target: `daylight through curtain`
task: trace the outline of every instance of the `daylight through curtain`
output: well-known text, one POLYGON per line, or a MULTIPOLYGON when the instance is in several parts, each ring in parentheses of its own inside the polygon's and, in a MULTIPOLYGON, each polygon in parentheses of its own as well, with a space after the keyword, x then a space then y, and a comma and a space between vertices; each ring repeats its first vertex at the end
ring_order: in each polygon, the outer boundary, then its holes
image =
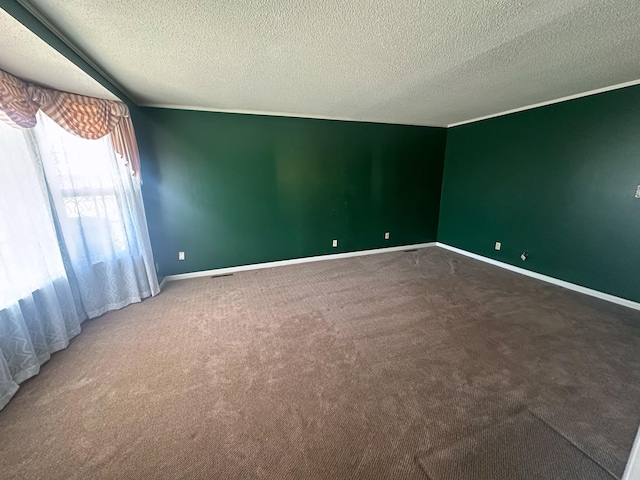
POLYGON ((138 154, 135 138, 126 107, 119 103, 93 99, 77 101, 68 95, 32 86, 0 71, 0 156, 0 409, 11 399, 21 382, 36 374, 52 353, 66 347, 71 339, 80 332, 82 322, 159 293, 143 205, 139 175, 131 175, 132 169, 139 173, 139 164, 131 162, 138 154), (51 105, 61 106, 65 113, 57 115, 51 105), (27 90, 30 96, 19 96, 27 90))
POLYGON ((135 135, 127 106, 119 102, 90 97, 44 88, 24 81, 0 69, 0 120, 14 127, 33 128, 37 122, 37 114, 40 109, 59 125, 70 133, 86 139, 99 139, 108 135, 114 149, 125 161, 137 177, 140 172, 140 164, 135 135))

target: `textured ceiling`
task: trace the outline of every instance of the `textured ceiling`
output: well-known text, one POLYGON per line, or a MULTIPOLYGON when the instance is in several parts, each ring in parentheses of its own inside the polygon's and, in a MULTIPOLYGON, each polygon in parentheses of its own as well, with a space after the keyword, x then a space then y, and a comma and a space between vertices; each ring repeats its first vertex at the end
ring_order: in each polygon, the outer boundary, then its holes
POLYGON ((102 98, 111 99, 117 99, 116 97, 65 57, 59 53, 0 8, 0 69, 27 80, 46 86, 60 90, 102 98))
POLYGON ((398 123, 443 126, 551 100, 640 79, 640 0, 209 0, 113 0, 105 3, 88 0, 31 0, 31 4, 140 103, 206 109, 259 112, 398 123))

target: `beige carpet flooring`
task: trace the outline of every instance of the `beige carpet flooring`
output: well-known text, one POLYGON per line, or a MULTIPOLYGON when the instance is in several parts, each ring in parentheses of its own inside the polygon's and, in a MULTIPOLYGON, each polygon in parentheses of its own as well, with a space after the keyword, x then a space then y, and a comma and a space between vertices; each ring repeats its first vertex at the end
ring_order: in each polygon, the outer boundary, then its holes
POLYGON ((416 458, 430 479, 437 480, 493 480, 500 478, 515 480, 615 480, 614 476, 551 427, 531 413, 526 411, 486 428, 475 435, 470 435, 450 446, 416 458))
POLYGON ((429 479, 418 461, 456 444, 525 411, 539 419, 608 472, 620 477, 640 419, 640 313, 537 281, 436 248, 417 251, 382 254, 239 273, 228 277, 195 279, 169 283, 161 295, 84 324, 82 334, 65 350, 54 355, 39 375, 24 383, 16 396, 0 414, 0 479, 322 479, 429 479))

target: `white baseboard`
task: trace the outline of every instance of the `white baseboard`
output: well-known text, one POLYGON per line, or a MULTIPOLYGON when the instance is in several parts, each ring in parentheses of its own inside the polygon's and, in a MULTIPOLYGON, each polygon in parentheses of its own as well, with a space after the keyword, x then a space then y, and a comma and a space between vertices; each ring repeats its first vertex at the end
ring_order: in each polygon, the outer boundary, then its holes
POLYGON ((436 242, 437 246, 469 257, 524 275, 574 291, 627 307, 636 310, 640 310, 640 303, 605 293, 551 277, 518 267, 502 262, 466 251, 440 242, 436 242))
POLYGON ((437 246, 499 267, 574 291, 640 311, 640 303, 605 293, 518 267, 438 242, 425 243, 367 250, 309 257, 224 268, 165 276, 160 285, 161 290, 167 282, 209 276, 223 275, 246 271, 327 260, 331 260, 361 256, 437 246))
POLYGON ((342 253, 292 259, 288 260, 270 262, 231 267, 166 276, 161 283, 161 287, 168 281, 174 281, 209 276, 223 275, 245 271, 306 263, 319 261, 340 259, 375 254, 409 250, 436 246, 435 242, 425 243, 383 248, 342 253))

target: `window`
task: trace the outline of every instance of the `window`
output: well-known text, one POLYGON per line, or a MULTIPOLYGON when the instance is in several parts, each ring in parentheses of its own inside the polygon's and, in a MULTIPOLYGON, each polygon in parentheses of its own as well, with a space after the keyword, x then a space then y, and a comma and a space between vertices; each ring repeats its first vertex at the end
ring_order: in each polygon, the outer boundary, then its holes
POLYGON ((58 235, 62 236, 66 252, 78 276, 99 275, 89 271, 94 266, 101 268, 102 276, 113 270, 116 260, 125 258, 129 261, 142 255, 138 240, 140 232, 140 193, 138 181, 133 179, 130 170, 114 151, 108 136, 95 140, 86 140, 66 131, 43 113, 38 113, 36 128, 29 129, 13 128, 0 121, 0 309, 14 303, 65 274, 58 235), (60 229, 56 234, 56 222, 60 229))
POLYGON ((77 257, 87 257, 90 262, 97 262, 126 253, 128 246, 124 221, 118 196, 123 193, 123 187, 131 182, 131 173, 122 160, 114 152, 108 136, 98 140, 87 140, 69 133, 43 114, 38 113, 38 126, 33 129, 40 153, 44 161, 46 175, 59 216, 65 238, 73 249, 72 254, 77 257), (83 242, 77 242, 80 236, 83 242))
POLYGON ((120 103, 41 88, 0 70, 0 409, 15 392, 19 383, 35 374, 52 353, 66 347, 70 339, 80 332, 82 322, 159 293, 140 187, 139 158, 133 127, 127 107, 120 103))
POLYGON ((42 285, 64 274, 64 269, 58 246, 51 213, 44 189, 44 179, 32 137, 24 134, 29 130, 15 129, 0 122, 0 309, 4 308, 31 293, 42 285))

